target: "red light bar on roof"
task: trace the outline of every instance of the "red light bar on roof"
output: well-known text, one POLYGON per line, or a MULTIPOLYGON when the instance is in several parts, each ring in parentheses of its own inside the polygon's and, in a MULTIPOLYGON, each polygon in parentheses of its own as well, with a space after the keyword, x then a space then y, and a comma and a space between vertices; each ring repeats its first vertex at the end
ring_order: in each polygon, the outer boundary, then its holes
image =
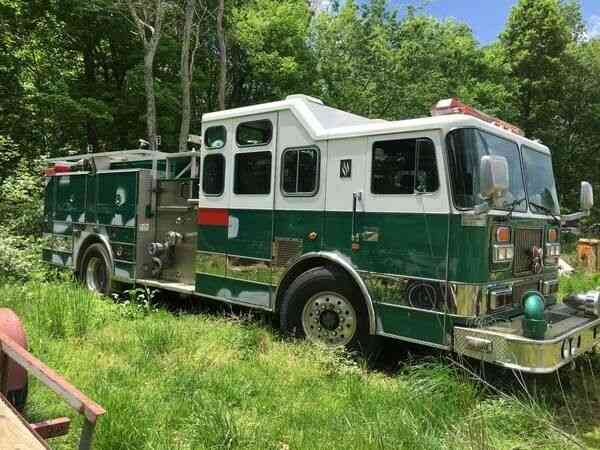
POLYGON ((463 114, 472 116, 505 130, 521 136, 525 136, 525 132, 518 127, 482 112, 462 102, 457 98, 453 98, 449 99, 441 100, 431 109, 431 115, 436 116, 456 114, 463 114))

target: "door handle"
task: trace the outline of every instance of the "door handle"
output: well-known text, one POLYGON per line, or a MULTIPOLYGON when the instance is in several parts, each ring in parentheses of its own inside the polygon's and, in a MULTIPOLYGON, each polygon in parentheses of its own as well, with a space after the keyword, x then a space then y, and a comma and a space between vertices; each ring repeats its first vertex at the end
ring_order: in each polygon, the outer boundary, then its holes
POLYGON ((353 192, 352 222, 351 239, 353 243, 358 243, 360 240, 360 236, 357 230, 357 203, 362 200, 362 191, 353 192))

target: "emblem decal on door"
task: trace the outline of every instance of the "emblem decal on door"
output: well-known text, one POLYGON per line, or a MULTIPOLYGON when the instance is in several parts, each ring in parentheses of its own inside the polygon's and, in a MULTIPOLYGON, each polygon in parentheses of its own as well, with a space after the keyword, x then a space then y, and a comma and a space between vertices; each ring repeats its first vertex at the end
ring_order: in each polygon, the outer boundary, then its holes
POLYGON ((340 160, 340 178, 351 178, 352 174, 352 160, 350 159, 343 159, 345 160, 340 160))

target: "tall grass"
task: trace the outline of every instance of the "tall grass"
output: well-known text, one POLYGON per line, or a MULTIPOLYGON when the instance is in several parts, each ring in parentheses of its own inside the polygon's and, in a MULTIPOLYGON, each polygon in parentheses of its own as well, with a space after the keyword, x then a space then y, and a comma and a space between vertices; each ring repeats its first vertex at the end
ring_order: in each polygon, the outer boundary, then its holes
MULTIPOLYGON (((581 362, 573 372, 569 367, 560 372, 562 393, 556 378, 523 378, 503 369, 476 370, 448 355, 424 352, 408 358, 402 345, 388 343, 388 351, 394 363, 385 370, 369 369, 365 363, 339 351, 329 351, 303 342, 284 340, 258 320, 200 310, 194 314, 173 314, 162 310, 131 314, 123 309, 136 309, 136 305, 115 303, 68 284, 0 286, 0 304, 12 307, 24 318, 32 351, 105 407, 109 413, 99 421, 95 449, 280 449, 482 449, 569 448, 592 447, 600 442, 600 388, 597 384, 600 363, 595 356, 581 362)), ((27 413, 30 418, 39 420, 73 413, 48 390, 33 383, 27 413)), ((53 441, 54 449, 74 448, 78 430, 76 425, 68 437, 53 441)))

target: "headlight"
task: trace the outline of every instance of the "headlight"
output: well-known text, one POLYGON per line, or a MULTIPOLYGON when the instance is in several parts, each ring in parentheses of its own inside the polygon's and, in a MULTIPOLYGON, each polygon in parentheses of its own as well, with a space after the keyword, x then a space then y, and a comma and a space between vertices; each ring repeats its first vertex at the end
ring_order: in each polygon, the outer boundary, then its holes
POLYGON ((558 243, 547 243, 545 247, 546 247, 546 251, 545 253, 547 258, 559 258, 561 254, 561 245, 558 243))
POLYGON ((493 249, 494 263, 500 263, 507 262, 511 261, 514 257, 514 247, 512 244, 502 245, 496 244, 498 245, 494 245, 493 249))

